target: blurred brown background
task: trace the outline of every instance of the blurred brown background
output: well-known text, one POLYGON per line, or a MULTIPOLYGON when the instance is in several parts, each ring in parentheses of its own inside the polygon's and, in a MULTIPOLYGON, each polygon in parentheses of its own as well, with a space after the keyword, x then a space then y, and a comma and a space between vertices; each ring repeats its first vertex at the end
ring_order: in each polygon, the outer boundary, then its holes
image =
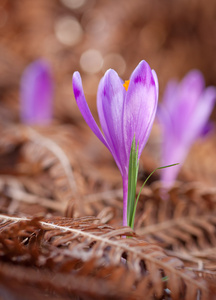
POLYGON ((182 78, 191 68, 198 68, 203 72, 208 86, 216 83, 216 62, 215 58, 216 48, 216 2, 212 0, 174 0, 132 0, 39 0, 35 1, 27 0, 0 0, 0 103, 5 108, 15 109, 13 117, 18 120, 18 94, 20 77, 25 66, 35 59, 42 57, 48 60, 52 66, 56 85, 55 94, 55 116, 61 120, 72 122, 81 117, 76 107, 71 86, 71 76, 75 70, 79 70, 82 74, 85 93, 91 108, 96 112, 95 98, 98 82, 107 68, 114 68, 124 80, 128 79, 132 71, 141 59, 145 59, 158 74, 160 86, 160 95, 162 95, 166 83, 172 77, 182 78))
MULTIPOLYGON (((216 2, 212 0, 148 0, 39 0, 35 1, 27 0, 0 0, 0 124, 4 129, 9 124, 20 122, 19 113, 19 88, 21 75, 27 65, 38 58, 44 58, 51 64, 55 86, 55 92, 54 115, 56 124, 63 124, 76 125, 73 129, 73 140, 81 140, 80 128, 83 128, 84 137, 81 144, 83 157, 89 157, 96 169, 100 167, 107 171, 102 173, 108 175, 107 167, 111 164, 117 172, 115 177, 112 168, 109 177, 113 183, 117 179, 121 182, 120 175, 110 154, 90 131, 85 124, 74 99, 71 82, 73 72, 77 70, 81 72, 86 99, 93 114, 97 119, 96 102, 97 87, 100 79, 108 68, 114 68, 124 80, 128 79, 131 73, 141 59, 145 59, 158 74, 159 82, 160 98, 169 79, 174 78, 181 79, 190 69, 197 68, 203 72, 207 85, 216 85, 216 62, 215 58, 216 48, 216 2), (79 126, 78 132, 74 131, 76 126, 79 126)), ((191 152, 178 179, 189 181, 198 180, 215 183, 216 172, 215 163, 215 147, 216 143, 215 138, 196 144, 191 152)), ((153 130, 152 137, 148 143, 141 161, 140 167, 150 172, 160 164, 159 157, 159 146, 158 133, 153 130)), ((59 134, 63 134, 61 130, 53 130, 59 134)), ((90 168, 84 168, 89 172, 90 168)))

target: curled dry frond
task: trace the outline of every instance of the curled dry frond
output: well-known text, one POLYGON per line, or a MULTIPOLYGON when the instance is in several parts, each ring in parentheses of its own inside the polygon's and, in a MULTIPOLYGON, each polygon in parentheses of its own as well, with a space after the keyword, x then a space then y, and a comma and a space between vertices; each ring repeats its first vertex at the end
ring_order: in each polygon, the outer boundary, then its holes
POLYGON ((144 294, 146 299, 196 299, 197 294, 202 294, 202 299, 206 299, 208 291, 204 281, 197 278, 194 273, 186 269, 181 260, 166 255, 161 247, 146 242, 133 233, 130 228, 115 228, 108 225, 96 223, 97 219, 92 217, 87 217, 78 219, 58 218, 28 220, 1 215, 0 238, 0 255, 3 261, 14 267, 19 262, 21 272, 9 272, 4 263, 1 267, 0 272, 1 276, 6 276, 15 282, 23 280, 27 285, 42 289, 42 282, 47 282, 50 292, 57 293, 62 296, 70 294, 80 296, 84 295, 84 299, 143 299, 144 294), (21 266, 29 269, 30 275, 26 276, 26 271, 21 266), (33 271, 37 266, 39 277, 33 271), (51 276, 57 273, 56 277, 51 276))

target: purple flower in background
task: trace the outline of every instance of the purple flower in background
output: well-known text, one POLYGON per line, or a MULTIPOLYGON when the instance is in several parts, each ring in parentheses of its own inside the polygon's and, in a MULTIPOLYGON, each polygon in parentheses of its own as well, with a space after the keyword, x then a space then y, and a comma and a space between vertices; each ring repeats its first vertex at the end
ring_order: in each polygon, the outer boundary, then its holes
POLYGON ((155 116, 158 99, 158 82, 156 74, 145 61, 141 61, 132 74, 129 81, 125 81, 124 85, 115 70, 109 69, 101 80, 99 84, 97 95, 97 108, 103 134, 96 123, 89 109, 84 95, 81 78, 79 73, 75 72, 73 76, 73 90, 77 104, 85 120, 94 133, 109 150, 111 153, 121 173, 123 181, 123 225, 127 225, 127 203, 128 181, 128 173, 130 152, 133 139, 135 135, 136 147, 139 141, 138 160, 148 139, 155 116))
POLYGON ((21 80, 20 92, 21 110, 21 118, 22 122, 30 125, 37 124, 48 124, 52 119, 53 97, 53 80, 52 80, 50 67, 48 63, 42 60, 38 60, 28 65, 24 71, 21 80))
POLYGON ((162 159, 162 165, 166 165, 176 163, 180 163, 179 165, 172 168, 166 168, 161 171, 161 179, 164 186, 168 188, 172 186, 187 155, 190 148, 197 138, 206 132, 206 130, 209 125, 208 120, 215 103, 216 93, 216 89, 212 87, 205 88, 205 85, 203 75, 197 70, 193 70, 186 75, 183 80, 179 83, 173 80, 168 83, 164 95, 162 104, 158 108, 157 114, 162 130, 162 151, 161 155, 162 159))

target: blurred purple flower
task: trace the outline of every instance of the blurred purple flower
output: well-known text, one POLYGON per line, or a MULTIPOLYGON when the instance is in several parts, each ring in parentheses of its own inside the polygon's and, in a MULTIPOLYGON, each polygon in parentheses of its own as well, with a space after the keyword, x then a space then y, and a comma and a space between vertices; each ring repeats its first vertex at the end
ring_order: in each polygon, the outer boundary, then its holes
POLYGON ((216 93, 216 89, 212 87, 205 88, 204 79, 202 73, 197 70, 193 70, 188 73, 180 83, 173 80, 168 83, 164 95, 162 104, 158 108, 157 115, 162 128, 162 151, 161 155, 162 159, 162 165, 166 165, 176 163, 180 164, 171 168, 166 168, 161 171, 161 179, 164 186, 168 188, 172 186, 188 153, 191 146, 199 136, 204 135, 211 129, 210 124, 208 120, 215 103, 216 93))
POLYGON ((73 90, 77 104, 85 120, 94 133, 100 140, 110 151, 121 173, 123 182, 123 225, 127 225, 127 203, 128 181, 128 173, 130 152, 133 139, 135 135, 136 147, 139 141, 138 160, 148 139, 154 119, 156 111, 158 99, 158 81, 155 71, 150 69, 149 65, 145 61, 141 61, 132 74, 129 81, 125 81, 124 85, 115 70, 109 69, 101 80, 99 84, 97 95, 97 108, 103 134, 96 123, 89 109, 84 95, 81 78, 79 73, 75 72, 73 76, 73 90))
POLYGON ((42 60, 38 60, 28 65, 24 71, 21 80, 20 92, 21 110, 21 118, 22 122, 31 125, 36 124, 41 125, 50 123, 52 119, 53 99, 53 80, 52 80, 50 67, 48 63, 42 60))

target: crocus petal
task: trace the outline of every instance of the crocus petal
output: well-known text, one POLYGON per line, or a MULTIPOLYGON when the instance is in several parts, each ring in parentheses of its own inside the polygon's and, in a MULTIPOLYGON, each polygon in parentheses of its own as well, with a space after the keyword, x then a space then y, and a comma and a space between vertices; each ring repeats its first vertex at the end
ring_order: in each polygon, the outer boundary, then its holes
POLYGON ((160 171, 161 179, 162 182, 164 187, 169 188, 171 187, 176 179, 184 161, 185 160, 188 153, 188 147, 178 141, 173 141, 172 139, 168 139, 166 144, 163 144, 162 153, 162 158, 163 156, 162 162, 162 166, 169 165, 177 163, 179 163, 180 164, 172 167, 166 168, 165 168, 160 171))
POLYGON ((205 84, 204 79, 202 73, 198 70, 192 70, 183 78, 179 85, 179 89, 181 90, 181 101, 182 105, 187 106, 187 108, 190 112, 191 113, 199 100, 198 100, 203 91, 205 84), (189 100, 188 98, 189 94, 190 96, 189 100))
POLYGON ((211 114, 213 108, 215 104, 216 96, 216 89, 213 87, 207 87, 201 96, 196 108, 194 112, 191 116, 190 125, 190 130, 186 131, 185 134, 185 138, 186 142, 190 142, 192 143, 200 136, 204 129, 211 114))
POLYGON ((22 76, 21 81, 20 102, 21 100, 21 119, 24 123, 31 124, 46 124, 50 122, 52 118, 53 94, 53 84, 50 67, 45 61, 39 60, 29 65, 25 70, 22 76))
POLYGON ((178 136, 180 137, 183 132, 182 130, 182 126, 190 121, 190 119, 196 107, 202 92, 204 88, 204 80, 201 72, 197 70, 193 70, 186 75, 178 86, 175 92, 172 103, 173 103, 172 109, 169 107, 170 114, 172 115, 172 119, 174 120, 173 125, 173 129, 178 136))
POLYGON ((77 104, 82 115, 88 125, 95 134, 105 146, 109 149, 109 147, 96 122, 93 116, 92 115, 85 98, 83 90, 81 77, 78 71, 73 74, 72 82, 74 94, 77 104))
POLYGON ((168 110, 171 114, 175 108, 176 104, 176 99, 178 88, 178 82, 174 80, 170 80, 167 84, 164 92, 163 99, 163 106, 165 106, 166 110, 168 110))
POLYGON ((104 76, 101 80, 98 88, 97 99, 97 105, 98 113, 102 129, 104 133, 107 143, 109 144, 110 150, 122 175, 128 172, 125 169, 127 165, 126 161, 124 140, 123 133, 123 109, 125 94, 126 92, 121 80, 118 75, 115 71, 110 69, 106 72, 104 76))
POLYGON ((208 121, 204 126, 201 132, 200 133, 200 137, 203 138, 204 138, 210 134, 215 130, 215 125, 213 121, 208 121))
POLYGON ((157 95, 157 99, 159 95, 159 84, 157 75, 155 71, 155 70, 152 69, 152 73, 155 83, 157 95))
POLYGON ((173 124, 172 116, 168 110, 166 109, 165 105, 164 105, 160 103, 157 108, 156 115, 157 120, 159 123, 162 130, 164 134, 165 135, 166 135, 166 131, 170 136, 170 134, 175 135, 175 134, 176 133, 172 132, 173 126, 172 122, 173 124))
POLYGON ((158 99, 157 96, 157 90, 155 80, 151 70, 149 66, 145 61, 141 61, 132 74, 130 80, 129 88, 128 89, 124 105, 124 135, 127 153, 126 154, 129 158, 132 141, 135 134, 136 146, 139 141, 139 146, 138 157, 140 157, 142 151, 148 139, 153 123, 156 111, 158 99))

